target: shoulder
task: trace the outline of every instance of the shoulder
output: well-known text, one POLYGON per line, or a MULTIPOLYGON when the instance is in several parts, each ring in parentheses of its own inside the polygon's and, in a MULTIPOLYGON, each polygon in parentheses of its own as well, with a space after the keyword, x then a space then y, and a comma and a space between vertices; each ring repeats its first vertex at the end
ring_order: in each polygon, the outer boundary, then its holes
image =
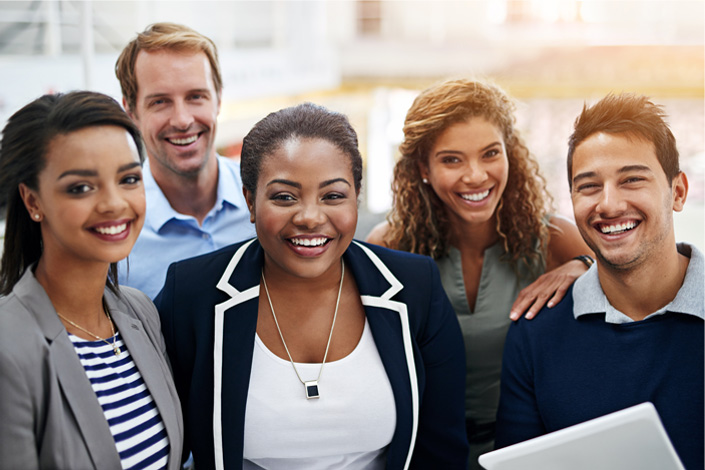
POLYGON ((435 262, 429 256, 411 253, 399 250, 388 248, 371 242, 355 240, 351 245, 352 253, 357 254, 356 249, 360 249, 371 252, 387 265, 392 266, 398 265, 407 266, 414 265, 418 267, 424 265, 435 266, 435 262))
POLYGON ((549 237, 547 249, 547 271, 557 267, 579 255, 587 254, 592 256, 593 254, 586 244, 574 223, 565 217, 557 215, 551 215, 548 221, 549 237))
POLYGON ((566 330, 567 326, 576 322, 573 312, 574 301, 573 294, 573 285, 571 285, 563 298, 558 304, 551 308, 544 306, 535 317, 529 320, 523 316, 512 324, 509 330, 515 332, 511 334, 535 335, 540 336, 553 334, 553 332, 559 333, 566 330))
POLYGON ((246 244, 252 241, 251 239, 229 245, 212 252, 175 262, 170 265, 169 271, 190 272, 196 277, 200 277, 206 273, 216 271, 220 269, 224 269, 230 262, 235 253, 246 244))
POLYGON ((370 232, 367 236, 365 240, 368 243, 374 244, 382 246, 388 246, 384 240, 386 236, 390 229, 389 221, 382 221, 375 226, 370 232))
POLYGON ((235 160, 231 158, 218 155, 217 158, 219 169, 229 174, 234 176, 238 180, 240 180, 240 164, 235 160))

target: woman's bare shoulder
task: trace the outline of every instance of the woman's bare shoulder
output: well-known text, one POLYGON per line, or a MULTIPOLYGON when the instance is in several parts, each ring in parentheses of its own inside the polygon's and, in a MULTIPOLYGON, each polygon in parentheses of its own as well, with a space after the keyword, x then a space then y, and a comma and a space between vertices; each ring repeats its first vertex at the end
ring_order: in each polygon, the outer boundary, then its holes
POLYGON ((390 228, 388 221, 382 221, 375 226, 370 232, 365 239, 366 242, 386 247, 388 247, 387 243, 384 240, 390 228))

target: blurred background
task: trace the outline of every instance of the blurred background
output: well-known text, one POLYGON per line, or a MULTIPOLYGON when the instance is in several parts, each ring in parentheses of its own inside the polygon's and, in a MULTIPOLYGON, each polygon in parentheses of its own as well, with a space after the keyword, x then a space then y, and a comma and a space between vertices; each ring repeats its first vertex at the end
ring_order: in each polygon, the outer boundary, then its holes
POLYGON ((45 93, 87 88, 121 98, 113 66, 123 46, 150 23, 161 21, 184 23, 215 40, 219 50, 225 85, 217 138, 220 153, 237 159, 242 139, 253 124, 270 112, 304 101, 311 101, 347 114, 358 132, 365 168, 357 237, 363 238, 375 223, 382 220, 391 203, 390 180, 406 111, 419 91, 444 78, 475 77, 492 79, 518 100, 518 123, 533 154, 538 158, 557 212, 572 219, 565 165, 567 139, 584 103, 592 103, 609 93, 626 91, 646 94, 665 108, 681 154, 681 167, 689 176, 690 190, 685 210, 675 216, 677 239, 690 241, 705 250, 705 47, 705 3, 700 0, 417 0, 97 1, 33 0, 29 1, 0 1, 0 124, 24 104, 45 93))

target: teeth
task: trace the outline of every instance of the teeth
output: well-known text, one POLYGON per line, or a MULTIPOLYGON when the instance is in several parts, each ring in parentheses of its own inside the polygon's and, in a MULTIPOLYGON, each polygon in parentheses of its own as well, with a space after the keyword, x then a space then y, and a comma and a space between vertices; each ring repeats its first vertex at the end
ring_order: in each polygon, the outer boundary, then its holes
POLYGON ((122 232, 126 230, 128 224, 124 223, 116 226, 104 227, 97 227, 95 230, 99 233, 106 235, 115 235, 122 232))
POLYGON ((612 234, 619 233, 633 229, 637 224, 633 221, 624 223, 606 226, 604 225, 599 228, 605 234, 612 234))
POLYGON ((196 141, 198 137, 198 135, 194 135, 194 136, 188 138, 178 139, 167 139, 172 143, 178 145, 187 145, 192 143, 196 141))
POLYGON ((490 191, 491 190, 487 190, 485 191, 480 193, 470 194, 466 194, 460 195, 463 199, 476 202, 484 199, 489 195, 490 191))
POLYGON ((296 238, 292 238, 291 241, 294 245, 301 246, 312 247, 321 246, 325 244, 327 240, 326 238, 316 238, 312 239, 308 238, 300 239, 296 238))

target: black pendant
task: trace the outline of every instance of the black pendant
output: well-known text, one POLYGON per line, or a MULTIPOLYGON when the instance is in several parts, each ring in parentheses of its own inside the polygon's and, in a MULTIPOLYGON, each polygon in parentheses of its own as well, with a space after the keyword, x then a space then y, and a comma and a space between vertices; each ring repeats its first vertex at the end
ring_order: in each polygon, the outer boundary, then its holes
POLYGON ((318 380, 314 381, 310 381, 304 382, 304 385, 307 399, 316 399, 320 398, 318 386, 318 380))

